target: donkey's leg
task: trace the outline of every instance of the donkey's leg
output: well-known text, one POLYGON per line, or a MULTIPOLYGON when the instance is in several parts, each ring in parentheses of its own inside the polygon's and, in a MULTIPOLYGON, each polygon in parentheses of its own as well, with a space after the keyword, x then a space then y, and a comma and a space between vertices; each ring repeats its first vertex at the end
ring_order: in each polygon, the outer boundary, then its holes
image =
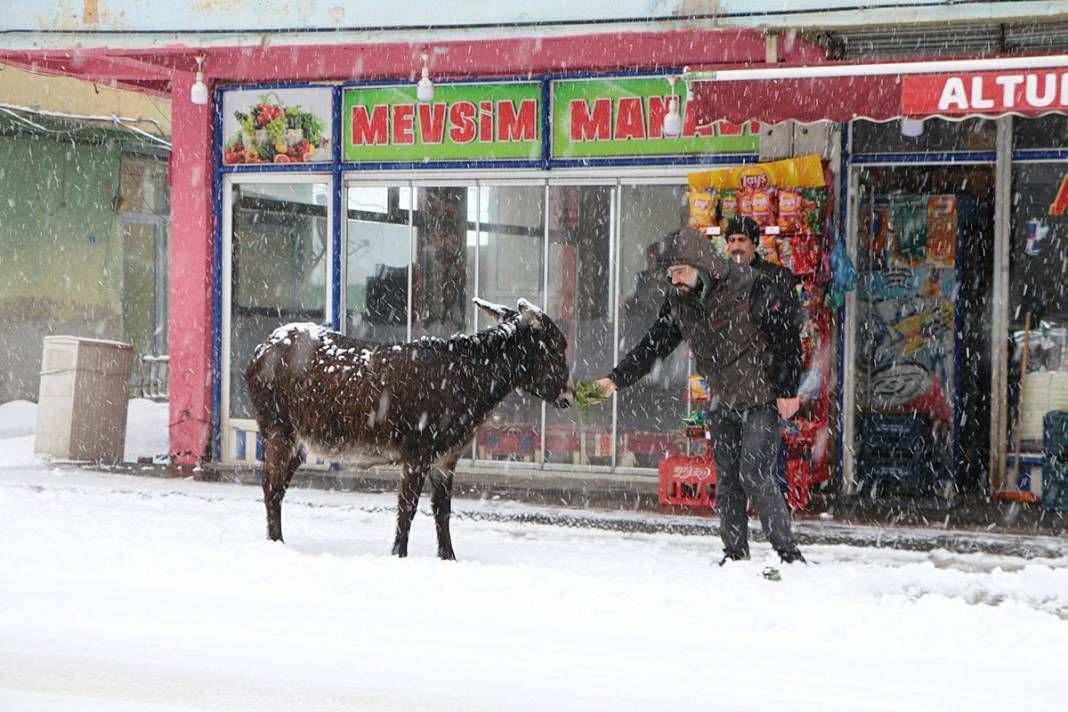
POLYGON ((396 532, 392 554, 401 557, 406 557, 410 527, 417 509, 419 499, 428 467, 425 463, 419 462, 414 463, 404 462, 403 467, 403 472, 398 495, 398 508, 396 532))
POLYGON ((281 514, 281 504, 294 472, 299 466, 302 460, 291 432, 286 428, 277 426, 268 429, 263 435, 265 447, 265 473, 263 481, 264 502, 267 515, 267 538, 273 541, 282 541, 281 514))
POLYGON ((450 525, 451 503, 451 492, 454 476, 454 470, 459 457, 459 452, 442 460, 431 472, 430 477, 433 488, 432 495, 432 508, 436 526, 438 545, 438 557, 444 560, 456 560, 451 541, 450 525))

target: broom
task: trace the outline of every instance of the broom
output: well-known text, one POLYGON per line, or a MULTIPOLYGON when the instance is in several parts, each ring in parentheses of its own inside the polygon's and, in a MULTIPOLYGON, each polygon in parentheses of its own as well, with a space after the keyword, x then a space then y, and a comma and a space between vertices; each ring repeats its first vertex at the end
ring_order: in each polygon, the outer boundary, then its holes
POLYGON ((1011 490, 1003 489, 992 494, 991 499, 997 501, 1020 501, 1030 503, 1038 502, 1035 493, 1018 491, 1021 450, 1021 431, 1024 402, 1024 380, 1027 373, 1029 349, 1029 336, 1031 328, 1032 311, 1028 310, 1025 315, 1024 334, 1019 381, 1019 391, 1017 410, 1014 427, 1014 460, 1011 481, 1016 483, 1017 490, 1011 490))

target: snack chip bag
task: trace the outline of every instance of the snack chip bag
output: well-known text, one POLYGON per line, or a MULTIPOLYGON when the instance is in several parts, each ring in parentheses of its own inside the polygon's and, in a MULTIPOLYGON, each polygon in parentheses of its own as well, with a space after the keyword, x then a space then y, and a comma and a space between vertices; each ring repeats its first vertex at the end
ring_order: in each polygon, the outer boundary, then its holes
POLYGON ((802 216, 802 195, 800 191, 788 189, 781 189, 778 193, 778 225, 783 232, 798 232, 802 230, 804 223, 802 216))
POLYGON ((763 259, 772 264, 781 265, 782 263, 779 253, 779 249, 778 242, 775 235, 762 234, 757 250, 763 259))
POLYGON ((753 191, 744 189, 739 191, 738 196, 738 215, 744 217, 753 217, 753 191))
POLYGON ((715 224, 715 219, 717 207, 717 196, 713 191, 697 190, 689 190, 689 223, 691 227, 699 228, 715 224))
POLYGON ((719 224, 722 230, 726 230, 727 223, 731 219, 738 216, 738 193, 735 191, 728 191, 724 190, 719 195, 719 205, 720 219, 719 224))
POLYGON ((738 216, 738 205, 739 203, 737 191, 721 191, 719 198, 720 216, 722 220, 728 220, 738 216))
POLYGON ((824 208, 827 198, 826 190, 817 188, 815 189, 807 189, 802 191, 801 211, 804 227, 814 234, 820 235, 824 234, 823 220, 824 208))
POLYGON ((762 227, 773 225, 775 224, 775 198, 776 192, 774 188, 761 188, 751 192, 752 200, 752 218, 762 227))
POLYGON ((795 271, 793 244, 794 237, 788 236, 781 236, 777 243, 779 252, 780 264, 790 270, 795 271))

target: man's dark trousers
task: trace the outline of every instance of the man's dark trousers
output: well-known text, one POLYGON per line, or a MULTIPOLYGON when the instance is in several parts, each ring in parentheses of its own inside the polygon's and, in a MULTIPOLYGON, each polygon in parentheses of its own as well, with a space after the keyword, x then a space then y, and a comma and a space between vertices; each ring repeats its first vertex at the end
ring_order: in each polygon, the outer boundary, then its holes
POLYGON ((775 477, 775 469, 782 438, 779 413, 773 402, 741 411, 715 403, 708 413, 707 422, 712 441, 717 474, 717 508, 720 518, 721 535, 725 554, 735 558, 749 555, 747 501, 751 501, 761 521, 764 532, 774 549, 779 552, 793 551, 797 546, 790 524, 790 517, 783 495, 775 477))

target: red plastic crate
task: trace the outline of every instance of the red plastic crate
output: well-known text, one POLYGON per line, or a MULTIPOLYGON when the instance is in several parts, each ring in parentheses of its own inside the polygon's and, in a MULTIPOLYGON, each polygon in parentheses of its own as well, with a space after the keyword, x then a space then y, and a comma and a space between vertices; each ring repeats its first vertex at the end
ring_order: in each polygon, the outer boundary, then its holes
POLYGON ((810 476, 811 472, 809 462, 804 459, 787 459, 787 490, 786 497, 789 507, 794 510, 805 509, 809 502, 810 476))
POLYGON ((714 508, 716 499, 716 474, 714 462, 711 457, 675 455, 662 460, 659 466, 658 496, 660 504, 687 506, 706 508, 714 508))

